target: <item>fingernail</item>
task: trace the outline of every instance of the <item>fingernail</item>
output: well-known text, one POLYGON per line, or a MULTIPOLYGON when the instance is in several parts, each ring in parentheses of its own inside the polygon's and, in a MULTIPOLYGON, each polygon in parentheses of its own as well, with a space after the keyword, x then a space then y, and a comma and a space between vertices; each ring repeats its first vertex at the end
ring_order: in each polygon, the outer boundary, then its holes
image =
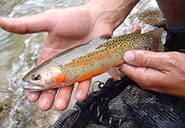
POLYGON ((124 58, 123 56, 124 60, 125 61, 128 63, 133 61, 135 56, 134 52, 128 51, 124 54, 124 58))

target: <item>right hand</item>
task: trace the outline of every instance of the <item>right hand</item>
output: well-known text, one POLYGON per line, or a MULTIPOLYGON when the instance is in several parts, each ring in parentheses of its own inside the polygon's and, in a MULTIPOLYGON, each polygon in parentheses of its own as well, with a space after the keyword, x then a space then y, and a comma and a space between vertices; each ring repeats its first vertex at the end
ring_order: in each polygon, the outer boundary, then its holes
MULTIPOLYGON (((45 61, 55 55, 59 53, 72 47, 86 43, 91 40, 97 37, 107 36, 111 36, 114 29, 109 26, 108 24, 99 22, 97 20, 89 10, 84 8, 84 6, 79 6, 81 7, 76 7, 64 9, 52 9, 36 15, 20 17, 21 18, 12 19, 0 18, 0 27, 7 31, 20 34, 33 33, 44 32, 48 32, 48 35, 44 43, 41 54, 39 60, 39 64, 45 61)), ((55 99, 56 94, 57 89, 43 91, 39 92, 29 91, 28 95, 28 99, 32 102, 38 101, 38 105, 41 110, 49 110, 55 100, 55 106, 57 110, 62 110, 66 109, 69 103, 73 87, 74 86, 65 87, 58 89, 60 91, 55 99)), ((76 95, 76 99, 81 102, 87 96, 90 86, 90 80, 85 80, 87 81, 80 82, 77 88, 76 95)))

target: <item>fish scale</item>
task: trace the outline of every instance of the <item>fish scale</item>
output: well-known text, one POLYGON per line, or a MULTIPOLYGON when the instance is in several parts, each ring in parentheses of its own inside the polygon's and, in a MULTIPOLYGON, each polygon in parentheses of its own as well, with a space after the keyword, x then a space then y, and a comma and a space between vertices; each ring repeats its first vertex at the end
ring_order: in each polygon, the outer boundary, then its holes
POLYGON ((104 38, 102 39, 100 38, 93 40, 86 44, 72 48, 55 56, 38 66, 33 69, 28 73, 24 76, 23 80, 31 84, 25 86, 26 89, 37 90, 44 90, 53 88, 57 88, 70 85, 93 77, 108 71, 109 74, 114 78, 119 80, 118 72, 113 68, 119 66, 124 63, 123 56, 126 51, 134 49, 150 49, 154 51, 163 51, 163 46, 161 40, 162 28, 150 32, 142 34, 138 31, 133 33, 111 38, 112 39, 104 38))

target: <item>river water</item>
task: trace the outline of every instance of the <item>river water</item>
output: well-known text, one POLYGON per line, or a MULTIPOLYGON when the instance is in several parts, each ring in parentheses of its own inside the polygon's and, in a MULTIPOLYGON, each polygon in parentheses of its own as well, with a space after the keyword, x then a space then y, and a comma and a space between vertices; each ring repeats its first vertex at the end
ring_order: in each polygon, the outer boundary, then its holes
MULTIPOLYGON (((41 128, 50 127, 55 121, 63 112, 57 111, 53 108, 50 111, 44 112, 38 109, 37 103, 31 103, 26 99, 27 91, 23 89, 23 85, 22 78, 25 73, 29 71, 32 67, 36 66, 40 51, 42 47, 43 42, 47 33, 31 34, 23 35, 19 35, 6 32, 0 28, 0 128, 21 128, 25 127, 30 128, 41 128)), ((9 18, 22 16, 27 15, 35 14, 51 8, 62 8, 72 6, 78 6, 88 1, 86 0, 25 0, 10 0, 12 1, 4 0, 0 0, 0 16, 9 18)), ((129 16, 125 21, 114 33, 114 35, 129 33, 131 29, 133 24, 138 23, 137 17, 133 20, 129 20, 129 16)), ((133 15, 147 7, 158 7, 154 0, 141 0, 139 4, 135 7, 131 13, 133 15)), ((140 22, 142 28, 153 28, 150 26, 140 22)), ((105 76, 96 78, 99 79, 106 79, 109 77, 105 76)), ((72 101, 70 106, 71 108, 74 102, 74 97, 72 97, 72 101)))

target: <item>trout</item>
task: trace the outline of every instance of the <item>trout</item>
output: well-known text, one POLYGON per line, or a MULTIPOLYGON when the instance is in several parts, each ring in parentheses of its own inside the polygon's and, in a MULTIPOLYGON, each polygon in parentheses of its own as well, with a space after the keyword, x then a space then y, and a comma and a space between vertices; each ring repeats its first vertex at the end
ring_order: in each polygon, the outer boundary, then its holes
POLYGON ((142 49, 151 50, 156 52, 164 50, 163 45, 161 41, 161 37, 163 29, 160 28, 143 34, 141 34, 139 30, 133 33, 119 36, 111 38, 98 38, 93 40, 86 44, 75 47, 63 52, 62 52, 46 61, 38 66, 34 68, 24 76, 23 81, 30 83, 25 85, 24 88, 26 89, 38 91, 43 90, 57 88, 70 85, 93 77, 103 73, 107 72, 115 79, 119 80, 120 78, 118 74, 118 69, 114 67, 118 67, 124 63, 123 56, 126 51, 136 49, 142 49))

